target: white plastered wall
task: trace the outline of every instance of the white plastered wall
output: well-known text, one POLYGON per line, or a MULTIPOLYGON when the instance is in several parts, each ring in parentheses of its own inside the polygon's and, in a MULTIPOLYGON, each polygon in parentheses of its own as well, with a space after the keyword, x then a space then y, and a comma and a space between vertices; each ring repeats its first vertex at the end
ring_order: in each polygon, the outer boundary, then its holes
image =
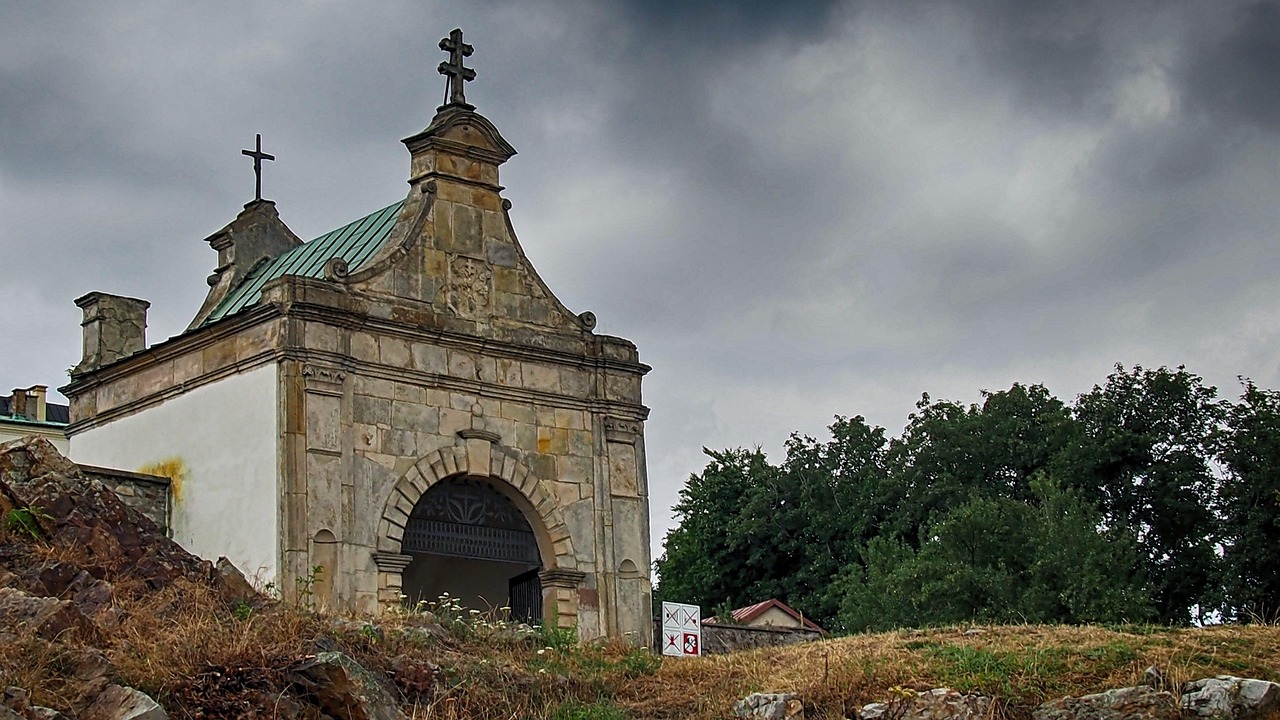
POLYGON ((225 555, 246 575, 260 584, 277 581, 278 517, 277 466, 278 381, 276 365, 269 365, 205 385, 159 404, 71 437, 71 458, 80 463, 169 476, 172 481, 172 537, 190 552, 211 560, 225 555))
POLYGON ((69 442, 65 433, 42 426, 38 426, 19 423, 0 423, 0 444, 20 439, 29 435, 40 437, 50 441, 59 452, 69 457, 69 442))

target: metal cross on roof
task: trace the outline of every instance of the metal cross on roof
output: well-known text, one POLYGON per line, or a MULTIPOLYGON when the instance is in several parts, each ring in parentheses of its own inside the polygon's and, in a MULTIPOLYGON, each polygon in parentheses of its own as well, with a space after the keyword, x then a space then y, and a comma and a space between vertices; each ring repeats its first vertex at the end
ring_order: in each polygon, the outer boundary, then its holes
POLYGON ((465 67, 462 60, 473 54, 473 46, 462 42, 463 30, 455 28, 448 36, 439 42, 440 49, 449 53, 449 61, 441 62, 437 71, 447 77, 445 100, 446 105, 458 105, 471 109, 474 107, 466 103, 464 89, 464 82, 473 80, 476 76, 474 69, 465 67))
POLYGON ((242 150, 242 154, 254 158, 254 169, 256 178, 255 193, 255 201, 262 201, 261 182, 262 160, 275 161, 275 156, 262 152, 261 145, 261 134, 257 134, 255 148, 253 151, 247 150, 242 150))

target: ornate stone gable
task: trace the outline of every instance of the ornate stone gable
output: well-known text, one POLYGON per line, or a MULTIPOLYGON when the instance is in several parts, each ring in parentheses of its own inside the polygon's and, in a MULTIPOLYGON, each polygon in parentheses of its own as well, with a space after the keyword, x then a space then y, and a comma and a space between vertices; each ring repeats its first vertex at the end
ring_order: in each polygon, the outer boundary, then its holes
POLYGON ((509 216, 510 202, 501 197, 497 167, 516 152, 487 119, 470 109, 450 106, 443 108, 424 131, 403 141, 411 151, 411 188, 389 239, 378 253, 353 274, 341 265, 329 269, 328 277, 342 283, 356 297, 370 304, 403 305, 401 317, 418 316, 425 326, 454 328, 488 338, 518 341, 529 336, 528 331, 557 333, 572 344, 583 345, 596 322, 590 313, 575 315, 554 296, 529 262, 516 237, 509 216))

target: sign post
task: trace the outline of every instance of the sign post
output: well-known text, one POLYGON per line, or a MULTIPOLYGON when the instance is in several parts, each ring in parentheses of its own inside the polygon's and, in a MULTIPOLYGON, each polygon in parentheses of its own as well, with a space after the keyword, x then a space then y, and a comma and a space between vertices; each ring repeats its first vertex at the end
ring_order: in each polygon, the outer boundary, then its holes
POLYGON ((701 655, 701 639, 700 606, 668 602, 662 602, 662 655, 667 656, 695 657, 701 655))

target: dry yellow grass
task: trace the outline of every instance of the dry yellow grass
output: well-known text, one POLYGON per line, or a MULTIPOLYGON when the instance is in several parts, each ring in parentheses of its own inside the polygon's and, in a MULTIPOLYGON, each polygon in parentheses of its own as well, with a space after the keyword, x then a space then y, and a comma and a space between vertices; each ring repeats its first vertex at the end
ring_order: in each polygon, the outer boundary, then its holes
MULTIPOLYGON (((282 605, 238 615, 207 588, 179 582, 167 590, 119 598, 124 621, 98 643, 126 682, 163 700, 173 717, 273 717, 292 706, 296 717, 308 717, 304 702, 290 705, 286 673, 291 664, 323 647, 341 650, 385 674, 399 655, 440 670, 422 693, 408 687, 406 708, 416 719, 459 720, 466 718, 578 720, 621 718, 704 720, 727 717, 734 701, 757 690, 799 692, 809 718, 845 718, 868 701, 889 699, 892 688, 926 689, 945 686, 996 696, 1002 717, 1020 718, 1042 700, 1140 683, 1146 667, 1159 666, 1172 687, 1195 678, 1225 673, 1280 681, 1280 627, 1232 626, 1198 629, 1011 626, 904 631, 833 639, 817 643, 706 658, 661 660, 621 644, 575 646, 556 636, 518 636, 490 626, 455 624, 453 633, 414 631, 425 623, 413 615, 382 617, 373 625, 341 621, 297 607, 282 605)), ((66 710, 76 685, 72 674, 83 639, 62 638, 57 643, 26 637, 0 643, 0 670, 7 684, 25 685, 39 702, 66 710)))
POLYGON ((617 699, 638 718, 721 718, 734 700, 756 691, 797 691, 805 701, 808 718, 845 718, 866 702, 889 699, 891 687, 921 690, 943 686, 980 692, 999 698, 1003 715, 1018 718, 1042 701, 1141 683, 1145 668, 1157 665, 1173 688, 1189 680, 1222 673, 1280 681, 1280 628, 1263 626, 1226 626, 1196 629, 1174 629, 1139 626, 1110 629, 1095 627, 1002 626, 978 628, 967 634, 965 628, 902 631, 832 639, 823 642, 687 661, 665 661, 657 674, 625 684, 617 699))

